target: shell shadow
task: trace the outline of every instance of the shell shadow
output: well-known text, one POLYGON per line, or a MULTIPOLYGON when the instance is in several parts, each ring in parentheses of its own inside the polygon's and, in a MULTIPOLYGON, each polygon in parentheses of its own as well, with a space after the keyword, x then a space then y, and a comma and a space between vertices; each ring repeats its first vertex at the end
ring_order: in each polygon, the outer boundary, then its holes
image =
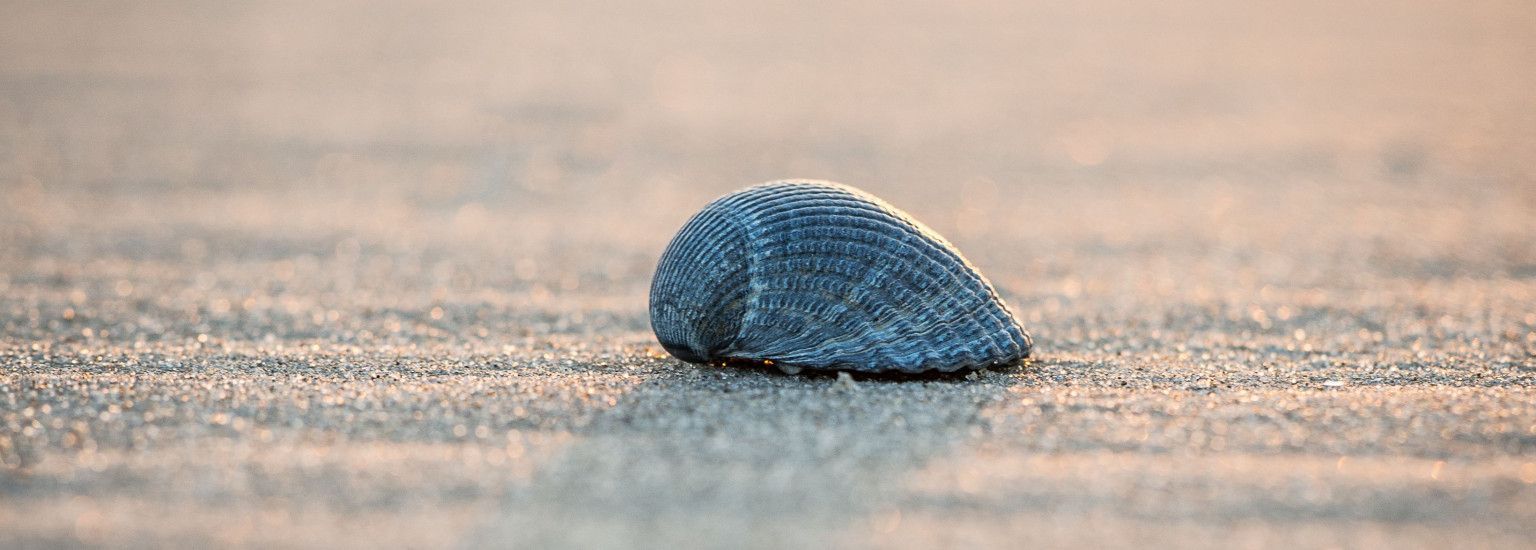
POLYGON ((846 372, 857 381, 914 382, 944 382, 963 383, 977 380, 976 374, 986 372, 1009 373, 1022 373, 1030 370, 1036 361, 1028 358, 1012 363, 995 365, 976 370, 960 370, 948 372, 936 371, 912 372, 888 371, 871 372, 853 370, 802 368, 801 372, 790 374, 767 362, 737 359, 709 364, 697 364, 678 361, 679 366, 690 367, 704 370, 723 369, 734 369, 745 372, 754 372, 768 376, 813 379, 836 379, 840 373, 846 372))

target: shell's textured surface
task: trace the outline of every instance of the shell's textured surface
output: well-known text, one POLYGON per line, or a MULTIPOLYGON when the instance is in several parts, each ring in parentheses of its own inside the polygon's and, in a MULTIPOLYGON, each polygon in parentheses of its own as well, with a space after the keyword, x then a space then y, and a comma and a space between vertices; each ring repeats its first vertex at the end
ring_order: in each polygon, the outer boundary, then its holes
POLYGON ((772 363, 791 373, 801 368, 881 372, 956 371, 1017 362, 1029 356, 1032 341, 985 278, 942 237, 889 204, 854 187, 828 182, 796 180, 755 185, 717 199, 688 221, 663 253, 651 285, 650 321, 659 341, 672 355, 689 362, 740 360, 772 363))

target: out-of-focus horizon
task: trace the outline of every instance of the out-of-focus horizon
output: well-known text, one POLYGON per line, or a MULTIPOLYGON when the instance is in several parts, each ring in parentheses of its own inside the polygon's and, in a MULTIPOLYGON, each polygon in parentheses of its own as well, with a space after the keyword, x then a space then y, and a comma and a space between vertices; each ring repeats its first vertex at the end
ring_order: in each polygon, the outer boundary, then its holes
MULTIPOLYGON (((982 238, 993 224, 1029 223, 1045 235, 1066 219, 1162 226, 1155 213, 1105 195, 1125 190, 1177 199, 1191 188, 1226 188, 1194 214, 1235 209, 1214 228, 1268 233, 1263 195, 1323 186, 1372 190, 1341 210, 1316 204, 1334 224, 1360 218, 1373 200, 1389 200, 1395 186, 1431 187, 1450 196, 1507 193, 1519 211, 1474 213, 1474 218, 1528 214, 1536 172, 1534 11, 1522 2, 1296 2, 1241 5, 1197 1, 1142 5, 1116 2, 836 3, 829 5, 721 6, 708 2, 581 3, 293 2, 8 3, 0 41, 0 134, 12 232, 66 233, 71 224, 166 218, 195 223, 265 225, 279 211, 286 230, 429 231, 490 219, 486 233, 527 232, 517 209, 567 208, 582 222, 542 228, 565 236, 639 228, 652 239, 686 213, 663 205, 698 204, 740 185, 788 177, 830 178, 869 188, 957 236, 982 238), (79 213, 105 202, 109 216, 79 213)), ((1466 223, 1453 212, 1425 212, 1425 223, 1466 223)))
POLYGON ((0 1, 0 546, 640 547, 1523 546, 1536 534, 1536 185, 1536 4, 1529 1, 1284 1, 712 2, 0 1), (830 179, 860 187, 907 211, 951 240, 989 277, 1036 338, 1038 359, 1026 369, 955 380, 841 382, 681 364, 664 356, 650 332, 644 306, 651 268, 674 230, 717 195, 781 177, 830 179))

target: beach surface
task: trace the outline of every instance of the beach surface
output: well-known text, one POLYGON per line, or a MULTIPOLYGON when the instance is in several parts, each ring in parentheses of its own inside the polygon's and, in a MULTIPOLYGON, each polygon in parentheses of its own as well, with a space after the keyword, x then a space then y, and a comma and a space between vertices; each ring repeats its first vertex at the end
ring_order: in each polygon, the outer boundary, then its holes
POLYGON ((1527 1, 1230 3, 1201 0, 1132 5, 1092 2, 796 3, 729 8, 714 2, 237 2, 0 2, 0 472, 0 547, 609 548, 1260 547, 1528 548, 1536 544, 1536 30, 1536 6, 1527 1), (810 376, 682 363, 665 355, 651 334, 645 307, 652 267, 675 230, 709 200, 742 186, 784 177, 839 180, 877 194, 945 235, 989 278, 1036 340, 1035 359, 1020 368, 911 380, 810 376))

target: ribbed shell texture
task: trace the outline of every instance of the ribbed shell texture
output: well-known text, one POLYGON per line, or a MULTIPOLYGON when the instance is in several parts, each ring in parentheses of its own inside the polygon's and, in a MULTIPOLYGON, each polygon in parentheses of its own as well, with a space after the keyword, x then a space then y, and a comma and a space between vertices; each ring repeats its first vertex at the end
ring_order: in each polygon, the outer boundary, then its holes
POLYGON ((687 222, 662 255, 650 291, 651 325, 663 347, 680 359, 692 362, 741 360, 801 368, 880 372, 956 371, 1017 362, 1029 356, 1032 341, 984 277, 942 237, 884 201, 847 185, 817 181, 780 181, 746 188, 714 201, 687 222))

